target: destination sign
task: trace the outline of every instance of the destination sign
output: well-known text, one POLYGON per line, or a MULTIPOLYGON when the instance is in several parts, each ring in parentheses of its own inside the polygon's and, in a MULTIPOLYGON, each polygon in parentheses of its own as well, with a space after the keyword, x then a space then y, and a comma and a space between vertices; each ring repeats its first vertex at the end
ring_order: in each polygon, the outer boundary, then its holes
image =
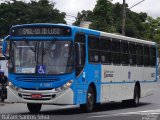
POLYGON ((26 27, 19 27, 15 28, 17 27, 11 29, 11 35, 14 36, 67 36, 71 35, 71 29, 67 27, 52 26, 52 27, 49 26, 45 27, 47 26, 43 27, 38 26, 34 27, 36 26, 32 27, 28 26, 26 27))

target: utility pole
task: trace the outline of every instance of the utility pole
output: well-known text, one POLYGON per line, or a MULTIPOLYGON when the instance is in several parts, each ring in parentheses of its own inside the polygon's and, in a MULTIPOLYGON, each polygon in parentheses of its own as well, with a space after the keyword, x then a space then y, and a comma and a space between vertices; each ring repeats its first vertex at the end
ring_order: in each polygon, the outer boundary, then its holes
POLYGON ((125 27, 126 15, 126 4, 125 0, 123 0, 123 7, 122 20, 122 35, 126 36, 125 35, 125 27))
MULTIPOLYGON (((125 35, 125 29, 126 15, 126 0, 123 0, 123 6, 122 19, 122 35, 126 36, 125 35)), ((141 0, 141 1, 135 4, 128 9, 130 9, 145 1, 146 0, 141 0)))

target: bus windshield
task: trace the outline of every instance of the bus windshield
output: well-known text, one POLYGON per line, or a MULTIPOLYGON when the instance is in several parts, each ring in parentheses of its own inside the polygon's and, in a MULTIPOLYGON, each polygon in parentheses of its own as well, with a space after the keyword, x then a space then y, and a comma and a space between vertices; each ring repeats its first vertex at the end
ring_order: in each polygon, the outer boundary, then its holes
POLYGON ((45 72, 42 74, 63 74, 70 73, 73 69, 73 46, 71 41, 29 41, 25 40, 23 41, 12 41, 10 56, 11 61, 10 62, 10 71, 14 73, 25 74, 38 74, 37 70, 38 68, 38 66, 42 66, 45 72))

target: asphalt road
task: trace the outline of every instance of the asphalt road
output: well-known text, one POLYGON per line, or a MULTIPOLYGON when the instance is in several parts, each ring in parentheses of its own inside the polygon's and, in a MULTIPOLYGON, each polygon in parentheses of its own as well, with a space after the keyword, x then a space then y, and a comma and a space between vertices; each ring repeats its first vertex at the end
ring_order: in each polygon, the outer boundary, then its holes
POLYGON ((17 103, 15 104, 4 103, 0 103, 0 120, 10 120, 15 119, 25 120, 23 119, 32 120, 37 120, 35 119, 42 120, 160 120, 160 92, 159 94, 160 88, 160 84, 159 86, 155 91, 155 93, 151 96, 146 97, 141 99, 140 102, 141 102, 140 106, 136 107, 131 107, 125 106, 120 102, 103 104, 98 107, 94 112, 90 113, 84 113, 80 110, 78 106, 58 106, 48 105, 44 105, 40 113, 36 115, 33 115, 29 114, 26 104, 17 103))

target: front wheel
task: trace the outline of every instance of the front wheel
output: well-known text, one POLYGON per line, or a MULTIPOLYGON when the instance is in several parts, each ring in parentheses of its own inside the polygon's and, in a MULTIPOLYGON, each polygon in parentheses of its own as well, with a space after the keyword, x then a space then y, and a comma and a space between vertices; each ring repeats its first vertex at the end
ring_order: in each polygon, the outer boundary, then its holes
POLYGON ((86 111, 84 112, 92 112, 94 108, 95 102, 95 95, 94 91, 92 87, 89 87, 87 92, 87 96, 86 103, 85 105, 80 105, 80 107, 84 110, 86 111))
POLYGON ((28 111, 29 109, 30 113, 39 113, 41 109, 42 105, 43 104, 37 104, 31 103, 27 103, 28 111))

